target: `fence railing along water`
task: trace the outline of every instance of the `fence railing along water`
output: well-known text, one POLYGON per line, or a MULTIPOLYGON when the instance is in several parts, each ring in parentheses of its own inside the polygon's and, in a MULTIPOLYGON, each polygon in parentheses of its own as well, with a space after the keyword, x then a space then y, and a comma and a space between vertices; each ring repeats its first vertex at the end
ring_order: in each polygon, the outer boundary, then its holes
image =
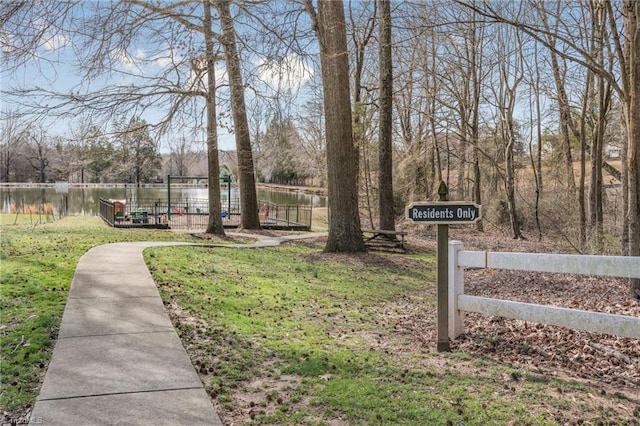
POLYGON ((295 227, 303 227, 307 229, 311 229, 312 215, 312 206, 298 205, 280 205, 264 201, 260 201, 260 218, 262 226, 282 227, 286 228, 295 227))
POLYGON ((615 277, 640 278, 640 257, 574 255, 464 251, 463 243, 459 241, 449 241, 449 293, 449 336, 452 340, 464 333, 464 312, 473 312, 596 332, 640 339, 640 318, 622 315, 612 314, 503 300, 468 295, 464 293, 464 268, 488 268, 615 277))
POLYGON ((115 224, 115 203, 108 200, 100 199, 99 212, 101 218, 109 225, 113 227, 115 224))
MULTIPOLYGON (((117 227, 148 226, 154 225, 176 229, 206 230, 209 218, 208 200, 195 198, 171 200, 170 206, 167 200, 157 199, 132 199, 126 200, 100 200, 100 215, 109 225, 117 227)), ((259 218, 262 227, 273 229, 300 229, 307 230, 311 229, 312 206, 300 205, 280 205, 264 201, 259 201, 259 218)), ((223 226, 232 228, 240 225, 241 214, 239 200, 235 199, 223 204, 221 214, 223 226)))

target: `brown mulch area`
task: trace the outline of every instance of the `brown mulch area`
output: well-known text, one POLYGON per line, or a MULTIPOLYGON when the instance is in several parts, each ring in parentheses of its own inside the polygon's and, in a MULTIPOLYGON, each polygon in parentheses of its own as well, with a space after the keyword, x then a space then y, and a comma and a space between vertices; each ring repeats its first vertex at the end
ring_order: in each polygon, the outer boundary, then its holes
MULTIPOLYGON (((598 385, 603 392, 619 393, 640 405, 640 340, 565 328, 473 313, 467 313, 465 320, 465 333, 452 343, 451 350, 480 355, 498 361, 544 374, 598 385)), ((640 317, 640 301, 631 299, 627 279, 501 270, 469 269, 465 271, 465 293, 479 296, 538 304, 640 317)), ((515 240, 503 236, 452 229, 449 238, 463 241, 467 250, 489 250, 494 251, 555 253, 566 252, 547 239, 542 242, 515 240)), ((410 240, 414 250, 436 252, 435 234, 419 233, 410 240)), ((411 328, 424 340, 436 341, 436 331, 428 317, 423 324, 412 324, 411 328)))

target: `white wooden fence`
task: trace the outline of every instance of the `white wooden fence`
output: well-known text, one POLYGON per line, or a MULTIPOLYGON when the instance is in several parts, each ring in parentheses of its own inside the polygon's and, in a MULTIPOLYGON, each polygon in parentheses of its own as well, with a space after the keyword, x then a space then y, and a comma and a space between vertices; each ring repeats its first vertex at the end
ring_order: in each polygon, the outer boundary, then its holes
POLYGON ((640 257, 544 254, 465 251, 461 241, 449 241, 449 268, 448 272, 449 286, 449 338, 454 339, 464 332, 464 312, 474 312, 595 332, 640 339, 640 318, 622 315, 611 314, 502 300, 468 295, 464 294, 464 268, 487 268, 590 275, 615 277, 640 278, 640 257))

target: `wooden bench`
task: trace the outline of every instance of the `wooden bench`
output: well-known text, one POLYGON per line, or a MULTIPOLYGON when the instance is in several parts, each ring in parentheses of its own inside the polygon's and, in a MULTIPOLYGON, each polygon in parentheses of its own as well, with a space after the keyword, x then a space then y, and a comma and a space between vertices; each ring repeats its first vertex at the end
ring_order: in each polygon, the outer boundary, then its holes
POLYGON ((405 237, 408 233, 406 231, 402 231, 382 230, 372 229, 374 230, 362 230, 363 237, 365 238, 365 244, 375 242, 379 242, 385 244, 391 244, 397 247, 400 247, 404 249, 405 237))

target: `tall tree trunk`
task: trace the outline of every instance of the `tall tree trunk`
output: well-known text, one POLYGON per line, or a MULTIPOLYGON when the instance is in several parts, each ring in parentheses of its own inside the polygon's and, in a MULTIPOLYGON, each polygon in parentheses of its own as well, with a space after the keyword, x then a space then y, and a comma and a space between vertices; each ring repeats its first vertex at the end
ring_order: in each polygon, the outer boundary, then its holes
POLYGON ((512 118, 508 118, 504 135, 506 136, 505 147, 505 188, 510 219, 514 239, 523 239, 516 207, 515 192, 515 180, 513 162, 513 154, 515 139, 513 129, 512 118))
POLYGON ((322 74, 325 112, 327 166, 328 171, 329 233, 324 252, 366 252, 366 247, 362 237, 358 204, 357 171, 354 166, 357 154, 353 143, 352 120, 349 83, 349 68, 346 38, 346 28, 343 2, 334 0, 319 0, 317 16, 310 0, 306 0, 306 6, 311 16, 319 38, 322 74))
MULTIPOLYGON (((599 73, 596 77, 596 86, 595 93, 597 93, 596 122, 592 132, 591 161, 591 171, 589 193, 589 202, 590 210, 589 215, 591 228, 595 231, 594 239, 596 252, 601 253, 603 249, 604 239, 603 220, 603 179, 602 172, 604 139, 607 122, 607 114, 609 110, 611 101, 611 87, 599 73)), ((606 22, 607 18, 605 9, 594 3, 591 7, 592 19, 592 42, 593 58, 605 69, 605 52, 606 22)))
POLYGON ((467 121, 466 111, 462 108, 460 120, 463 124, 463 126, 456 151, 458 155, 456 186, 456 200, 462 200, 466 198, 465 193, 465 188, 467 169, 467 149, 469 144, 468 139, 468 130, 466 125, 467 121))
MULTIPOLYGON (((472 82, 471 117, 470 132, 473 149, 473 197, 475 204, 482 205, 482 186, 480 160, 480 135, 479 120, 481 96, 482 64, 481 43, 484 38, 484 26, 481 26, 479 33, 475 21, 472 25, 471 42, 469 55, 470 57, 470 70, 472 74, 472 82)), ((482 218, 475 223, 476 230, 481 232, 484 230, 482 218)))
MULTIPOLYGON (((541 17, 548 34, 547 38, 550 48, 550 56, 552 69, 557 93, 556 100, 558 107, 560 119, 560 127, 565 164, 567 189, 571 198, 574 198, 576 189, 573 165, 573 158, 570 140, 569 128, 575 129, 571 115, 570 105, 565 86, 565 77, 561 70, 556 49, 556 38, 552 35, 558 32, 558 27, 560 24, 560 19, 555 19, 554 28, 550 29, 547 17, 547 13, 541 13, 541 17)), ((556 14, 560 16, 561 2, 556 2, 556 14)))
POLYGON ((498 34, 499 45, 498 50, 499 70, 500 74, 499 101, 498 108, 500 112, 501 127, 505 158, 505 178, 504 182, 507 202, 514 239, 524 239, 522 234, 517 211, 515 193, 515 180, 513 160, 514 150, 517 135, 514 120, 514 114, 516 101, 517 89, 523 77, 522 41, 517 30, 514 34, 519 49, 516 57, 511 57, 511 53, 507 53, 507 40, 511 34, 505 32, 498 34))
MULTIPOLYGON (((628 207, 627 214, 629 223, 628 227, 629 237, 629 256, 640 256, 640 127, 640 2, 636 0, 625 0, 623 4, 625 12, 626 48, 626 53, 629 78, 629 100, 626 112, 628 134, 627 157, 628 189, 628 207)), ((630 279, 630 291, 633 298, 640 299, 640 279, 630 279)))
POLYGON ((379 191, 378 208, 380 229, 387 230, 395 230, 395 216, 393 194, 392 125, 392 109, 393 83, 392 56, 391 11, 390 0, 379 0, 379 33, 380 37, 379 44, 380 90, 379 122, 378 179, 379 191))
MULTIPOLYGON (((535 71, 534 89, 535 97, 536 129, 537 146, 535 158, 530 144, 530 157, 536 185, 536 194, 534 212, 536 226, 538 233, 538 240, 542 241, 542 231, 539 218, 540 214, 540 200, 543 194, 542 163, 542 146, 543 142, 542 133, 541 92, 540 87, 541 82, 540 67, 536 66, 535 71)), ((534 57, 538 58, 538 44, 534 44, 534 57)))
POLYGON ((552 68, 557 92, 557 101, 560 118, 560 130, 565 163, 567 189, 571 200, 575 198, 576 187, 573 166, 573 157, 569 129, 571 118, 570 106, 564 85, 564 78, 561 74, 555 50, 551 49, 550 53, 551 55, 552 68))
POLYGON ((587 210, 585 193, 586 189, 586 164, 587 158, 586 123, 589 105, 589 100, 591 96, 591 89, 593 77, 593 71, 587 70, 585 85, 585 91, 583 95, 582 108, 580 119, 579 137, 580 143, 580 169, 578 195, 579 213, 580 217, 579 228, 579 245, 582 249, 586 246, 587 234, 587 210))
MULTIPOLYGON (((430 181, 432 186, 431 192, 435 195, 437 195, 439 185, 443 180, 443 169, 437 129, 436 108, 437 99, 435 95, 430 97, 430 115, 429 113, 430 131, 432 136, 433 152, 436 173, 436 177, 430 181)), ((434 41, 431 45, 431 68, 429 73, 424 73, 430 77, 432 91, 434 94, 438 92, 438 82, 439 78, 437 68, 435 64, 438 56, 438 49, 436 44, 434 41)), ((435 30, 432 30, 432 36, 435 41, 435 30)), ((448 173, 447 174, 447 185, 449 184, 448 173)), ((449 159, 447 159, 447 169, 449 163, 449 159)))
POLYGON ((258 213, 258 207, 253 158, 244 94, 244 87, 240 64, 240 60, 236 44, 236 38, 233 20, 230 10, 230 0, 220 0, 215 3, 220 16, 223 43, 230 86, 231 104, 238 162, 238 171, 241 214, 241 227, 245 229, 259 229, 260 225, 258 213))
POLYGON ((625 118, 623 128, 624 133, 621 154, 621 162, 622 166, 621 175, 621 180, 622 202, 621 206, 622 216, 620 227, 621 243, 621 253, 624 257, 629 255, 629 218, 628 214, 629 204, 629 193, 628 154, 628 143, 629 139, 628 134, 627 120, 625 118))
MULTIPOLYGON (((206 233, 221 235, 225 235, 221 214, 221 195, 220 186, 216 112, 216 91, 215 68, 215 55, 213 43, 212 24, 211 7, 208 0, 204 0, 204 28, 207 81, 206 116, 207 118, 207 150, 208 172, 208 202, 209 212, 208 223, 206 233)), ((182 173, 182 167, 179 168, 182 173)))
POLYGON ((357 155, 360 155, 362 158, 362 165, 363 181, 366 200, 367 214, 370 226, 372 229, 375 227, 373 215, 372 202, 372 188, 373 186, 369 152, 367 144, 363 144, 357 155))
POLYGON ((598 115, 596 124, 593 133, 593 140, 591 150, 591 159, 592 163, 591 172, 590 197, 590 216, 591 226, 595 231, 595 239, 596 249, 598 253, 602 252, 604 241, 604 235, 603 197, 604 193, 602 168, 603 160, 603 152, 605 132, 607 124, 607 114, 609 110, 611 95, 611 90, 608 84, 606 84, 602 78, 598 78, 598 115))
MULTIPOLYGON (((357 171, 356 179, 358 188, 362 185, 364 186, 364 194, 366 198, 366 211, 372 228, 374 227, 373 223, 371 174, 370 165, 368 143, 366 136, 365 119, 367 106, 362 101, 362 94, 364 90, 362 80, 365 58, 366 49, 372 37, 375 24, 375 19, 368 20, 360 34, 356 22, 352 19, 352 39, 355 46, 355 62, 353 96, 353 137, 354 147, 356 151, 356 162, 355 167, 357 171), (361 171, 364 179, 360 180, 361 171)), ((376 11, 374 7, 373 14, 375 18, 376 11)))

